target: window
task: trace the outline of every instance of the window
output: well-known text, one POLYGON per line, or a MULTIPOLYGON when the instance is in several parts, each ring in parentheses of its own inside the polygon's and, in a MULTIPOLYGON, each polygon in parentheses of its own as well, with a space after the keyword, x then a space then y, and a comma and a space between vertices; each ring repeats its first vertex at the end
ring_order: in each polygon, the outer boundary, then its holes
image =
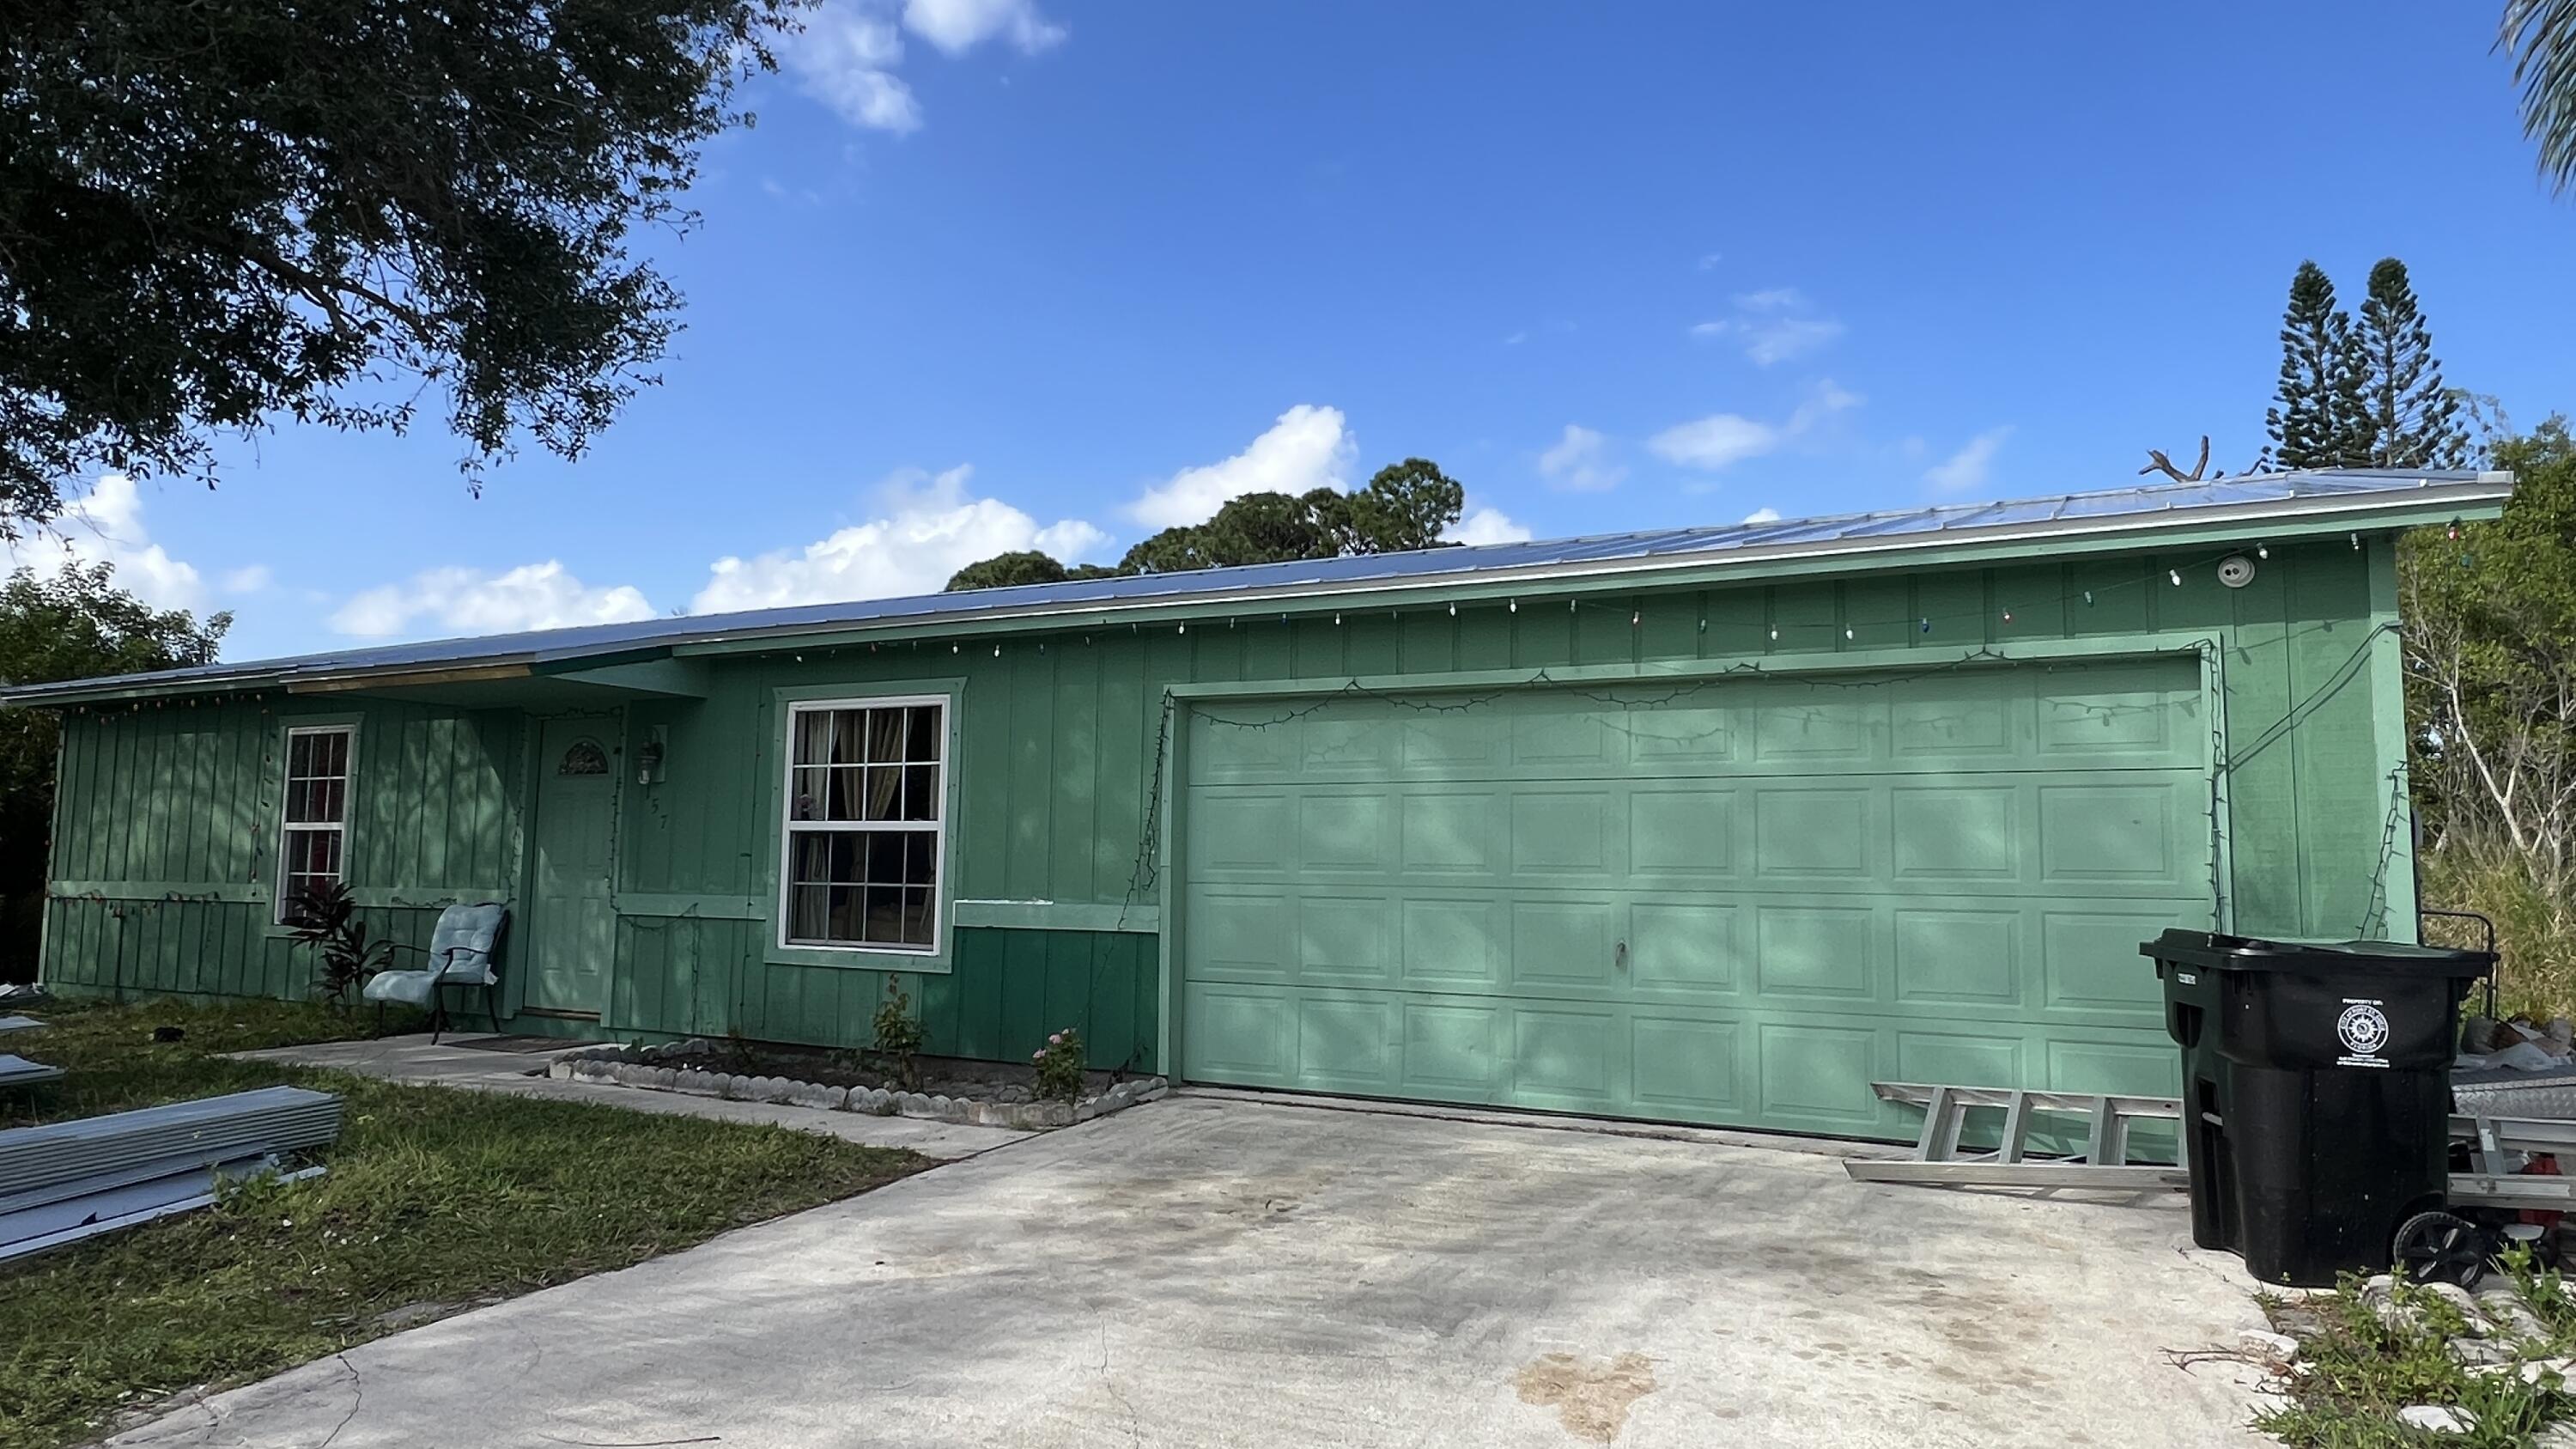
POLYGON ((945 757, 948 703, 943 697, 797 703, 789 711, 781 945, 936 953, 939 938, 938 904, 944 858, 945 757))
POLYGON ((288 730, 278 875, 278 921, 292 924, 299 916, 298 902, 308 889, 342 881, 345 868, 345 827, 354 729, 346 726, 292 728, 288 730))
POLYGON ((587 776, 604 775, 608 773, 607 759, 600 746, 594 741, 584 739, 575 741, 565 752, 558 763, 558 774, 566 776, 587 776))

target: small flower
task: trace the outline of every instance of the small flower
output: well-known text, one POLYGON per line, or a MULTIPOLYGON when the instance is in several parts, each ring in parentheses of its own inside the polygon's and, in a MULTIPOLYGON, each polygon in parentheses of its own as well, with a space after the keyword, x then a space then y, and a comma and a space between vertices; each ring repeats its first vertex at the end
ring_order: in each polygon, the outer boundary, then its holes
POLYGON ((1050 1046, 1061 1045, 1064 1038, 1062 1032, 1050 1034, 1047 1040, 1050 1046))
POLYGON ((1042 1049, 1033 1053, 1031 1058, 1033 1062, 1044 1062, 1046 1054, 1042 1049))

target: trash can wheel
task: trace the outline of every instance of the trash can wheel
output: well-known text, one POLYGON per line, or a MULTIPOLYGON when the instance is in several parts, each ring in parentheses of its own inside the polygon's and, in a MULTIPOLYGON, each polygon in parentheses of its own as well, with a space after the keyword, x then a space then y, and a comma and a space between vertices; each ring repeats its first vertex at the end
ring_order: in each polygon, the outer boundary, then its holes
POLYGON ((2391 1247, 2394 1261, 2410 1280, 2421 1283, 2447 1283, 2466 1288, 2484 1273, 2492 1251, 2486 1232, 2467 1219, 2444 1210, 2430 1210, 2411 1216, 2398 1228, 2391 1247))

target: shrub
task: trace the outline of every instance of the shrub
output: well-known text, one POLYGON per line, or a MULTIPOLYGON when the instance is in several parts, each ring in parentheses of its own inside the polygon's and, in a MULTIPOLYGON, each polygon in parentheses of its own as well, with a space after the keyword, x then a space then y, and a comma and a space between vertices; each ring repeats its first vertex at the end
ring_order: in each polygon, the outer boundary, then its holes
POLYGON ((1046 1044, 1031 1055, 1035 1073, 1034 1093, 1041 1099, 1059 1100, 1071 1104, 1079 1100, 1085 1083, 1085 1046, 1073 1027, 1050 1034, 1046 1044))
POLYGON ((876 1010, 873 1023, 875 1036, 874 1051, 883 1068, 906 1090, 919 1089, 917 1056, 926 1039, 926 1029, 912 1012, 909 995, 901 990, 899 975, 888 974, 885 997, 876 1010))
POLYGON ((323 999, 335 1005, 347 1006, 350 992, 390 964, 394 946, 389 940, 370 940, 367 925, 355 918, 356 902, 347 885, 334 881, 306 889, 293 900, 291 940, 298 946, 313 951, 321 961, 315 988, 323 999))

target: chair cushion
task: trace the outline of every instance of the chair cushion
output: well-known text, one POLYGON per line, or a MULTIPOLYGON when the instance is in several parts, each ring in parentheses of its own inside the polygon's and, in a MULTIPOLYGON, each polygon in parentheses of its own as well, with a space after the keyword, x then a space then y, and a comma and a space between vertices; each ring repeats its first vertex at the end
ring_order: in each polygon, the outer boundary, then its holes
POLYGON ((423 1007, 431 1005, 438 985, 439 973, 428 970, 389 970, 379 972, 367 980, 362 989, 362 999, 370 1001, 387 1001, 423 1007))
POLYGON ((442 910, 429 944, 430 961, 446 983, 457 984, 492 985, 498 983, 494 968, 494 950, 506 922, 507 907, 500 903, 455 903, 442 910))

